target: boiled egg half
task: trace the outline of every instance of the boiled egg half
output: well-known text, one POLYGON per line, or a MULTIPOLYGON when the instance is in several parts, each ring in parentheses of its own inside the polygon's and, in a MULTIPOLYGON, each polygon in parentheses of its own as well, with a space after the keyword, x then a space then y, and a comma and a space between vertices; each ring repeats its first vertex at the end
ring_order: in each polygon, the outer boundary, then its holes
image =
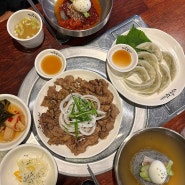
POLYGON ((91 1, 89 0, 73 0, 72 3, 73 1, 73 5, 76 11, 83 13, 88 12, 90 10, 91 6, 91 1))
POLYGON ((154 160, 150 165, 148 170, 149 176, 152 182, 156 184, 163 184, 165 181, 167 177, 167 173, 165 165, 160 161, 158 160, 154 160))

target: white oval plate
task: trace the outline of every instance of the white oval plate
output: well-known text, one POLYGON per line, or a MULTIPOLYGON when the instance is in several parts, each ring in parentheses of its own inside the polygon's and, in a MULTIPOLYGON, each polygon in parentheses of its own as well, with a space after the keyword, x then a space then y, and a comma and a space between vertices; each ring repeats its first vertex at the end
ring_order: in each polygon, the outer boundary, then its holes
MULTIPOLYGON (((115 87, 119 92, 121 94, 129 100, 135 103, 140 105, 151 106, 156 106, 164 104, 170 101, 180 94, 184 88, 185 86, 184 74, 185 64, 185 57, 184 52, 181 46, 180 45, 173 37, 166 33, 160 30, 152 28, 137 28, 143 31, 151 41, 159 46, 161 50, 167 51, 171 53, 176 61, 177 67, 178 72, 175 78, 171 83, 165 90, 158 94, 154 94, 150 96, 143 96, 136 93, 134 93, 129 90, 126 87, 122 78, 117 76, 113 73, 108 65, 107 66, 107 70, 109 77, 111 81, 115 87)), ((125 34, 129 32, 124 33, 125 34)))
POLYGON ((118 94, 118 93, 111 83, 107 81, 107 80, 98 74, 94 72, 87 70, 75 69, 77 70, 70 70, 66 71, 62 74, 52 79, 45 84, 40 91, 35 101, 34 107, 33 110, 33 116, 35 125, 38 135, 41 140, 50 150, 59 155, 64 157, 71 158, 88 158, 98 154, 99 153, 106 149, 114 140, 117 136, 122 120, 123 115, 122 110, 122 103, 121 99, 118 94), (98 144, 91 146, 87 147, 86 151, 76 156, 74 155, 66 145, 49 145, 48 142, 49 139, 45 136, 41 129, 39 125, 39 115, 40 115, 44 112, 46 112, 46 107, 41 106, 44 97, 45 95, 46 97, 49 86, 53 86, 53 85, 57 78, 63 78, 68 75, 73 75, 75 78, 80 77, 86 80, 103 79, 108 83, 109 83, 109 89, 113 94, 114 97, 113 102, 118 108, 120 112, 115 121, 114 128, 109 134, 107 138, 102 140, 99 140, 98 144))
POLYGON ((1 163, 0 168, 0 184, 3 185, 18 185, 20 184, 16 179, 14 175, 14 172, 18 170, 17 161, 26 157, 26 158, 30 157, 31 158, 42 157, 43 160, 46 161, 49 167, 47 177, 46 175, 45 184, 43 185, 55 185, 57 181, 58 176, 58 172, 56 163, 52 155, 44 148, 38 145, 34 144, 22 144, 24 145, 19 145, 19 146, 11 150, 6 154, 1 163))

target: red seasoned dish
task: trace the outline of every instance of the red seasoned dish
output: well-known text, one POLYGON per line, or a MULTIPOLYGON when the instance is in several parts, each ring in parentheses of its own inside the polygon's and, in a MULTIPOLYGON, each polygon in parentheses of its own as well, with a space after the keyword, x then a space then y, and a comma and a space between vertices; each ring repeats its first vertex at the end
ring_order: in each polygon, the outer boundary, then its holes
POLYGON ((55 5, 55 12, 56 18, 58 22, 59 26, 63 27, 67 29, 74 30, 83 30, 91 28, 97 24, 99 23, 101 17, 102 9, 99 0, 90 0, 91 5, 90 9, 86 12, 80 12, 75 9, 71 0, 57 0, 56 4, 55 5), (89 14, 88 15, 88 16, 85 15, 89 14), (83 14, 86 13, 88 14, 83 14))

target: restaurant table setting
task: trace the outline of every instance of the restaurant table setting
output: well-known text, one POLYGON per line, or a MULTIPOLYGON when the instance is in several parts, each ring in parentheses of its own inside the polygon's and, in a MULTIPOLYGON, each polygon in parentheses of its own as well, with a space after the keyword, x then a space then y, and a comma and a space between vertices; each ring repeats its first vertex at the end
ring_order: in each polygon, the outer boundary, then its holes
MULTIPOLYGON (((34 54, 33 58, 36 62, 40 60, 38 56, 45 52, 52 52, 57 56, 61 55, 61 60, 64 60, 64 67, 62 71, 55 76, 43 76, 40 70, 38 63, 32 64, 17 90, 17 95, 28 107, 32 116, 32 122, 31 129, 27 137, 21 145, 30 144, 41 146, 45 150, 49 151, 56 163, 59 175, 55 178, 62 179, 56 184, 68 184, 73 183, 79 184, 83 181, 91 177, 95 184, 124 184, 119 175, 118 168, 119 164, 118 161, 125 144, 130 138, 141 131, 149 130, 155 128, 168 127, 165 123, 175 120, 177 116, 183 114, 185 103, 185 89, 184 91, 185 82, 183 79, 185 66, 184 45, 177 41, 176 38, 164 31, 153 27, 147 23, 147 15, 142 17, 136 12, 132 15, 123 19, 115 25, 106 29, 106 25, 111 19, 111 12, 116 12, 113 5, 119 6, 117 2, 111 1, 107 4, 103 1, 100 2, 106 4, 106 11, 103 23, 93 31, 86 33, 75 31, 70 31, 68 35, 66 29, 59 29, 54 25, 53 20, 49 18, 50 14, 49 9, 54 6, 55 1, 40 1, 39 5, 35 6, 29 1, 35 11, 40 14, 43 23, 48 29, 44 28, 45 40, 49 33, 53 39, 52 42, 57 43, 55 52, 55 44, 49 45, 49 40, 45 45, 45 41, 34 50, 21 50, 28 55, 34 54), (99 140, 97 144, 87 148, 85 152, 75 155, 71 152, 67 146, 60 145, 52 145, 48 144, 48 139, 40 127, 40 116, 47 111, 41 105, 47 95, 49 88, 56 84, 57 79, 67 77, 72 74, 76 78, 81 78, 88 81, 96 79, 104 80, 109 86, 109 90, 113 95, 113 103, 116 105, 119 112, 115 120, 114 127, 110 132, 106 139, 99 140), (171 53, 174 57, 177 68, 177 72, 175 77, 163 91, 152 95, 146 96, 130 89, 123 83, 123 79, 117 76, 107 62, 108 52, 112 47, 116 45, 118 35, 127 35, 133 27, 138 30, 143 32, 153 42, 158 45, 161 50, 171 53), (88 39, 92 34, 93 39, 83 45, 78 44, 70 45, 73 40, 88 39), (66 180, 62 176, 73 177, 73 180, 66 180), (112 177, 106 181, 105 177, 107 173, 112 177), (56 35, 60 35, 60 39, 56 35), (81 176, 81 180, 77 179, 81 176)), ((164 133, 173 137, 177 137, 179 142, 185 143, 182 132, 183 128, 177 132, 164 128, 164 133)), ((0 150, 0 157, 2 161, 7 155, 7 151, 0 150)), ((5 94, 6 88, 0 92, 5 94)), ((184 157, 181 162, 183 163, 185 159, 184 157)), ((182 120, 180 125, 184 125, 182 120)), ((124 5, 124 1, 120 3, 124 5)), ((181 151, 185 151, 184 147, 181 151)), ((147 93, 142 90, 141 92, 147 93)))

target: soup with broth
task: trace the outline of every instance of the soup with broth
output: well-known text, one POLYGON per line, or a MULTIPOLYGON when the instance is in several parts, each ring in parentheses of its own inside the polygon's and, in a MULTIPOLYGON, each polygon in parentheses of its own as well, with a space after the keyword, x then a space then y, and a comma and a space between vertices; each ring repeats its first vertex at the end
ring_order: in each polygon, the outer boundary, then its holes
POLYGON ((132 161, 135 154, 141 151, 146 149, 150 149, 155 150, 165 155, 171 160, 173 161, 173 164, 172 169, 174 173, 174 175, 170 177, 169 182, 165 183, 165 185, 184 185, 185 179, 184 173, 185 171, 185 144, 181 139, 180 141, 182 142, 177 142, 177 139, 170 135, 166 134, 162 134, 158 132, 146 132, 141 135, 134 137, 134 139, 128 142, 125 146, 121 153, 119 162, 118 167, 119 177, 122 183, 122 185, 142 185, 135 177, 132 173, 131 168, 132 161))
POLYGON ((37 34, 40 28, 40 23, 36 18, 32 17, 26 17, 19 21, 15 26, 15 31, 14 29, 15 35, 16 36, 21 39, 27 39, 32 37, 37 34))

